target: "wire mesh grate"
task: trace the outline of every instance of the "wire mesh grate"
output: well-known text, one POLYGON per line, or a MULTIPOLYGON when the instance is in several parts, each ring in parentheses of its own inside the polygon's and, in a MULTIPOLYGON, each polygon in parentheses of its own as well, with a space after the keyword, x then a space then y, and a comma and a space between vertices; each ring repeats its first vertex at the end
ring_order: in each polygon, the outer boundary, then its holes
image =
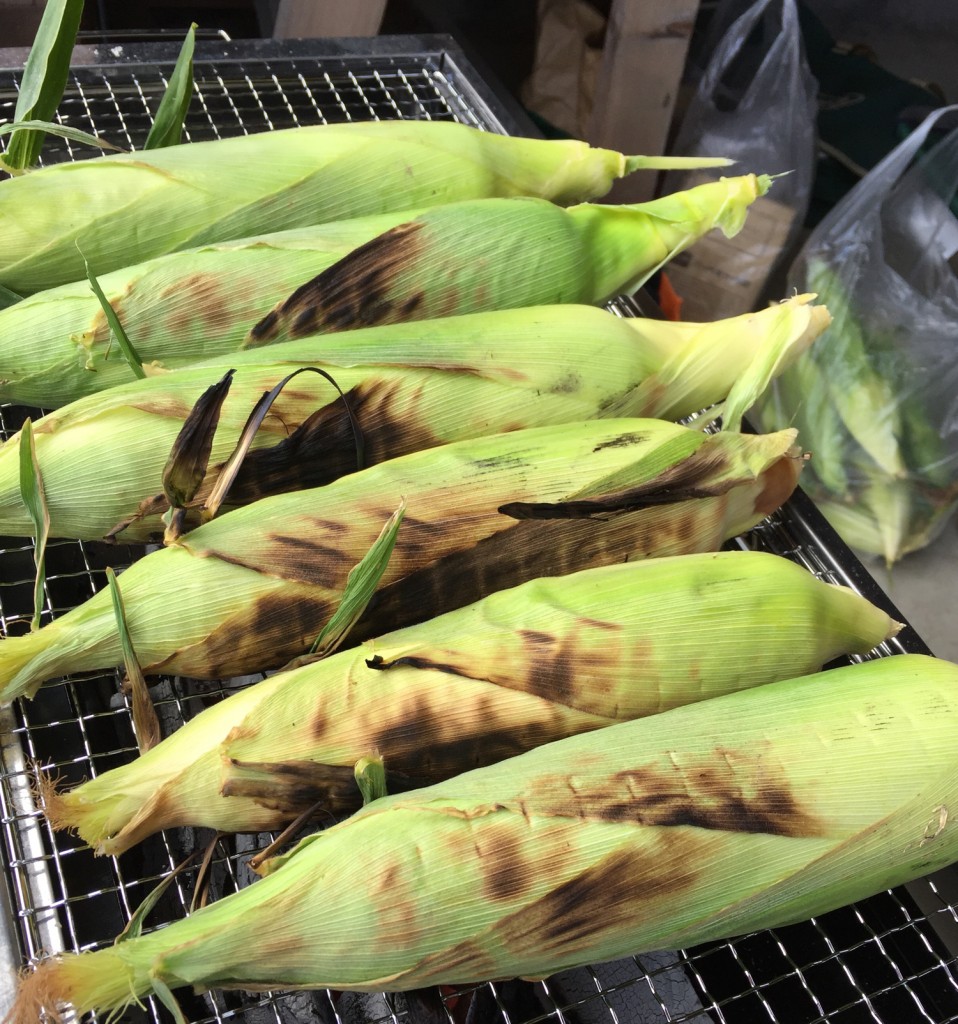
MULTIPOLYGON (((401 1024, 540 1024, 754 1024, 845 1024, 958 1021, 958 984, 947 936, 958 931, 953 884, 948 878, 921 882, 920 894, 896 890, 805 923, 692 950, 646 955, 572 971, 538 982, 501 982, 472 989, 392 996, 344 993, 182 994, 182 1009, 193 1024, 234 1021, 238 1024, 401 1024)), ((74 676, 45 687, 37 698, 0 711, 0 842, 20 958, 26 962, 59 950, 87 950, 110 944, 146 895, 180 863, 205 849, 213 834, 180 828, 153 836, 119 857, 98 857, 71 836, 53 832, 37 808, 35 764, 69 784, 95 776, 137 756, 129 703, 112 674, 74 676)), ((190 141, 324 122, 399 118, 454 119, 492 130, 503 130, 465 78, 437 52, 394 56, 263 56, 262 48, 223 47, 224 59, 206 55, 196 66, 196 87, 185 130, 190 141)), ((166 82, 169 64, 122 63, 122 45, 109 52, 119 63, 75 71, 59 119, 127 148, 142 145, 166 82)), ((784 510, 734 544, 783 554, 828 581, 846 583, 887 607, 887 600, 800 494, 784 510)), ((48 547, 44 621, 55 618, 106 585, 106 567, 122 568, 139 555, 139 548, 56 541, 48 547)), ((0 629, 8 636, 28 629, 33 599, 33 548, 21 538, 0 538, 0 629)), ((234 683, 204 683, 169 677, 150 688, 166 733, 228 693, 234 683)), ((213 899, 251 882, 247 859, 272 838, 266 834, 219 839, 208 879, 213 899)), ((176 875, 153 914, 154 925, 185 915, 195 898, 199 867, 195 862, 176 875)), ((0 72, 0 118, 12 117, 18 81, 15 71, 0 72)), ((69 142, 50 139, 43 153, 47 162, 92 156, 69 142)), ((0 406, 1 437, 9 437, 34 410, 0 406)), ((151 999, 123 1020, 168 1022, 170 1014, 151 999)), ((908 628, 879 653, 925 649, 908 628)), ((626 301, 618 311, 634 314, 626 301)))

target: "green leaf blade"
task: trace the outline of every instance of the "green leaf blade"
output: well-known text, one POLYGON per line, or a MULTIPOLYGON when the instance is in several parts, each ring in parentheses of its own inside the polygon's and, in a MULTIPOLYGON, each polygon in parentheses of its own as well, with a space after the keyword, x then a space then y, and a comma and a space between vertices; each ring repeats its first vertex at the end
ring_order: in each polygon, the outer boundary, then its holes
MULTIPOLYGON (((68 125, 43 119, 30 119, 18 122, 6 122, 0 123, 0 137, 14 133, 20 130, 30 129, 49 134, 71 141, 114 152, 125 152, 122 148, 104 139, 68 125)), ((0 161, 0 167, 6 170, 18 173, 17 169, 10 167, 4 156, 0 161)))
POLYGON ((27 509, 34 526, 36 574, 34 588, 34 610, 31 626, 32 631, 39 629, 43 602, 45 575, 45 553, 50 527, 50 517, 37 456, 31 420, 27 418, 22 426, 20 436, 19 482, 22 501, 27 509))
POLYGON ((145 753, 161 741, 162 736, 158 718, 149 693, 145 678, 139 664, 128 629, 122 597, 116 575, 112 568, 107 567, 106 572, 123 656, 124 666, 131 693, 133 725, 139 749, 141 754, 145 753))
POLYGON ((339 606, 314 643, 310 654, 320 659, 335 651, 361 616, 372 597, 387 566, 393 551, 406 507, 404 499, 386 523, 377 539, 361 560, 349 573, 339 606))
POLYGON ((88 281, 103 311, 112 332, 117 341, 123 355, 136 377, 144 380, 146 374, 140 358, 125 332, 112 306, 96 278, 90 269, 88 261, 83 257, 84 264, 88 281))
MULTIPOLYGON (((68 78, 72 53, 83 9, 83 0, 48 0, 32 47, 26 63, 14 116, 15 123, 52 119, 61 100, 68 78)), ((33 128, 23 127, 14 131, 4 157, 5 166, 14 171, 27 169, 36 163, 45 138, 44 133, 33 128)))
POLYGON ((152 126, 144 146, 146 150, 181 144, 183 127, 193 90, 193 57, 195 45, 195 32, 197 25, 192 23, 182 45, 177 61, 158 109, 152 126))

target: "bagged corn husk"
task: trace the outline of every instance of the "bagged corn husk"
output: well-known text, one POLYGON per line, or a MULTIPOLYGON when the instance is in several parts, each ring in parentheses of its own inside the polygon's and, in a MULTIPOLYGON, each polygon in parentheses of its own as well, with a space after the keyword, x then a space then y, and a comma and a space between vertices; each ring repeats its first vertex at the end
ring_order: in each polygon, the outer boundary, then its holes
POLYGON ((958 247, 955 199, 958 176, 958 130, 952 131, 922 155, 917 155, 943 111, 937 112, 860 182, 814 231, 790 272, 792 284, 800 289, 814 287, 834 318, 815 351, 808 353, 775 383, 757 407, 755 419, 766 429, 787 424, 797 426, 813 457, 803 485, 848 544, 866 554, 882 558, 888 565, 931 542, 945 526, 958 504, 958 285, 953 268, 958 247))

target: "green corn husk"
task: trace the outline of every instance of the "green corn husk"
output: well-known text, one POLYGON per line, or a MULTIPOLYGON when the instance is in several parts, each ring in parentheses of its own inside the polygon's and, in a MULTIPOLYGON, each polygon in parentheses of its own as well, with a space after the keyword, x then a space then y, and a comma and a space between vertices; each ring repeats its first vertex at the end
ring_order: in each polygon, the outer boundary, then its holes
MULTIPOLYGON (((348 572, 366 552, 393 511, 404 498, 408 509, 389 566, 362 626, 367 636, 405 625, 534 577, 563 574, 583 567, 645 557, 717 549, 724 540, 750 528, 782 503, 795 488, 801 464, 793 430, 760 436, 721 432, 712 436, 660 420, 612 419, 536 428, 451 444, 389 461, 315 489, 273 496, 226 514, 134 563, 121 577, 128 629, 143 670, 217 679, 275 667, 306 650, 328 618, 348 572)), ((0 700, 33 693, 42 681, 64 673, 117 665, 122 657, 109 598, 101 593, 30 635, 0 641, 0 700)))
MULTIPOLYGON (((99 282, 143 361, 173 367, 238 349, 252 328, 257 345, 313 333, 492 309, 572 302, 598 303, 632 286, 658 264, 716 226, 730 233, 740 228, 747 206, 766 185, 753 177, 731 179, 631 208, 582 205, 566 211, 542 199, 464 201, 423 212, 366 218, 167 256, 111 274, 99 282), (283 313, 268 312, 276 302, 283 313)), ((42 293, 0 312, 0 337, 11 339, 0 353, 0 398, 51 407, 134 377, 112 339, 102 310, 85 281, 42 293)))
POLYGON ((862 554, 881 557, 888 567, 906 555, 927 545, 939 534, 958 504, 958 485, 954 473, 954 461, 926 406, 927 398, 910 384, 915 372, 906 359, 893 325, 878 326, 853 305, 846 287, 825 262, 809 258, 805 278, 822 295, 834 319, 821 345, 799 358, 759 400, 755 418, 766 430, 795 424, 812 456, 804 487, 844 540, 862 554))
POLYGON ((636 414, 672 419, 681 419, 718 402, 720 395, 727 398, 722 409, 723 423, 732 429, 740 429, 742 413, 767 391, 769 383, 790 368, 829 325, 830 315, 826 307, 812 304, 815 294, 795 296, 760 311, 701 325, 660 321, 656 333, 664 337, 672 334, 678 342, 658 369, 643 381, 635 393, 636 414))
POLYGON ((535 195, 561 204, 604 196, 615 180, 638 169, 674 164, 669 158, 628 157, 572 140, 545 141, 504 136, 445 121, 378 121, 302 127, 53 165, 0 184, 0 210, 5 244, 0 255, 0 284, 22 294, 81 279, 84 271, 78 244, 96 276, 171 251, 331 220, 483 196, 535 195))
MULTIPOLYGON (((827 325, 827 312, 804 295, 758 313, 704 325, 618 317, 593 306, 543 307, 477 314, 413 324, 399 324, 286 343, 214 363, 112 388, 47 415, 35 424, 35 439, 46 482, 53 536, 99 539, 129 521, 119 538, 133 542, 162 535, 166 507, 160 484, 165 461, 189 409, 229 366, 236 368, 215 436, 211 470, 193 502, 194 511, 205 500, 255 401, 296 365, 324 367, 342 389, 364 436, 366 465, 436 445, 502 431, 611 415, 680 418, 714 404, 755 376, 755 389, 762 390, 765 353, 774 347, 781 367, 796 358, 827 325)), ((229 495, 230 505, 241 505, 269 493, 321 485, 357 468, 350 424, 342 401, 328 381, 307 373, 284 390, 258 434, 257 448, 283 443, 277 451, 251 453, 229 495)), ((0 448, 0 535, 26 535, 31 524, 19 497, 16 474, 19 439, 16 435, 0 448)))
POLYGON ((322 801, 323 813, 357 809, 361 797, 351 767, 373 749, 384 759, 390 789, 422 786, 565 736, 660 712, 728 692, 811 672, 841 654, 865 653, 897 632, 900 624, 851 589, 824 583, 788 560, 768 553, 738 551, 678 556, 589 569, 567 576, 533 581, 323 660, 269 678, 206 710, 145 755, 62 794, 47 782, 43 807, 54 827, 72 829, 99 854, 119 854, 155 831, 177 826, 204 826, 230 833, 278 828, 322 801))
MULTIPOLYGON (((238 350, 251 325, 306 278, 331 265, 358 246, 421 211, 400 211, 224 242, 162 256, 100 276, 98 282, 149 372, 182 366, 238 350)), ((0 400, 52 409, 135 378, 112 335, 107 319, 86 278, 32 295, 0 312, 0 400)))
POLYGON ((563 740, 416 792, 377 799, 339 825, 302 840, 289 855, 266 863, 264 879, 156 932, 93 952, 50 959, 22 980, 11 1024, 34 1022, 41 1010, 69 1003, 78 1011, 120 1008, 149 993, 190 985, 196 988, 405 990, 435 984, 466 985, 489 979, 543 977, 564 969, 652 950, 681 948, 807 919, 926 874, 958 859, 958 831, 949 812, 958 796, 958 666, 922 655, 900 655, 762 686, 563 740))
POLYGON ((487 199, 438 206, 370 241, 301 286, 253 327, 245 344, 251 347, 318 333, 407 320, 440 317, 484 309, 558 303, 600 303, 636 289, 652 272, 714 228, 732 236, 742 228, 750 204, 770 188, 771 178, 752 174, 712 182, 648 202, 629 206, 582 204, 567 209, 535 198, 487 199))

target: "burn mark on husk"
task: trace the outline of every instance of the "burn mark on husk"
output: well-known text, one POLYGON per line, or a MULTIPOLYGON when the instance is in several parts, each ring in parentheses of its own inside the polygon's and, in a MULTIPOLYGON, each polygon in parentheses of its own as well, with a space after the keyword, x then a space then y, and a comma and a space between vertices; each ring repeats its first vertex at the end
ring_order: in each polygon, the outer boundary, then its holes
POLYGON ((479 860, 482 873, 483 893, 487 899, 498 902, 520 898, 533 887, 538 874, 537 863, 524 855, 522 837, 516 833, 513 821, 498 822, 492 819, 481 829, 477 829, 474 835, 475 852, 479 860))
MULTIPOLYGON (((587 521, 518 522, 463 550, 455 551, 379 589, 351 635, 351 641, 357 642, 398 627, 427 619, 453 607, 461 607, 494 591, 517 585, 537 577, 564 575, 589 565, 606 565, 626 560, 642 549, 644 531, 640 513, 624 515, 606 523, 587 521)), ((655 537, 657 545, 663 543, 672 530, 656 523, 655 537)))
MULTIPOLYGON (((492 928, 491 945, 502 948, 510 959, 519 961, 531 955, 560 961, 562 957, 588 955, 590 950, 613 935, 628 935, 636 932, 643 906, 664 899, 677 899, 696 882, 698 873, 693 866, 700 855, 700 843, 689 837, 670 839, 668 846, 618 848, 545 894, 504 915, 492 928)), ((502 957, 494 958, 478 940, 469 939, 424 958, 412 970, 423 981, 453 976, 461 983, 502 976, 502 957)))
POLYGON ((354 250, 298 289, 254 326, 249 335, 250 345, 263 345, 281 337, 291 339, 325 331, 369 326, 408 318, 425 301, 421 292, 396 297, 389 295, 399 273, 414 262, 420 250, 419 234, 424 225, 414 221, 394 227, 354 250))
POLYGON ((629 823, 651 827, 687 826, 714 831, 768 834, 796 838, 824 836, 824 823, 800 806, 783 775, 761 757, 717 748, 712 754, 680 763, 673 758, 665 763, 654 763, 617 772, 596 785, 584 785, 574 777, 550 777, 523 797, 534 812, 582 819, 629 823))
POLYGON ((629 447, 646 442, 650 435, 648 431, 630 432, 622 434, 596 445, 593 451, 600 451, 605 449, 629 447))
MULTIPOLYGON (((289 437, 270 447, 250 450, 230 490, 229 506, 247 504, 267 494, 322 486, 357 470, 354 437, 349 419, 340 399, 329 403, 310 415, 289 437)), ((443 442, 416 417, 403 414, 399 408, 402 388, 398 382, 373 378, 348 390, 345 397, 364 437, 366 466, 372 465, 409 453, 437 446, 443 442)))
POLYGON ((254 599, 249 607, 217 627, 203 640, 200 649, 185 652, 188 659, 185 667, 180 659, 180 652, 175 652, 162 661, 143 668, 152 673, 163 672, 168 668, 200 678, 219 678, 279 667, 308 647, 335 609, 334 600, 307 595, 299 588, 293 593, 269 593, 254 599))
POLYGON ((363 803, 352 766, 322 764, 308 761, 262 762, 245 762, 231 757, 231 766, 221 790, 223 797, 245 797, 266 808, 292 818, 321 803, 323 811, 336 813, 357 810, 363 803))
POLYGON ((380 728, 371 739, 371 746, 382 754, 390 769, 402 775, 418 786, 441 780, 466 770, 498 762, 556 738, 554 731, 542 722, 528 721, 518 726, 497 724, 498 717, 491 699, 486 713, 477 713, 473 719, 479 724, 471 731, 462 723, 451 729, 447 713, 437 712, 427 697, 422 697, 396 721, 380 728))
POLYGON ((690 500, 720 496, 741 483, 740 479, 725 476, 730 460, 722 453, 703 445, 698 451, 641 485, 608 494, 582 499, 550 503, 518 502, 506 503, 498 508, 501 513, 517 519, 558 519, 603 516, 690 500))
POLYGON ((535 949, 553 955, 565 950, 588 948, 596 940, 618 932, 634 930, 643 905, 662 898, 675 899, 695 882, 698 873, 694 867, 699 844, 692 840, 671 839, 668 854, 656 849, 629 847, 614 850, 600 861, 502 921, 497 930, 510 953, 516 954, 535 949))

